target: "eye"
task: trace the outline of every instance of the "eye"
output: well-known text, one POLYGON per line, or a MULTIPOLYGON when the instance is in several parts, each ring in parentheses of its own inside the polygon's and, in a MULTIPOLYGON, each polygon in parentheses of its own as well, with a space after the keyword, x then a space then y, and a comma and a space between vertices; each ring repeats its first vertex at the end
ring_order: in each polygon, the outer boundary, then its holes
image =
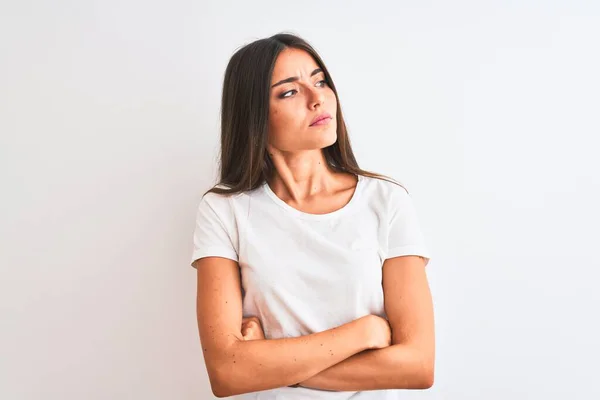
MULTIPOLYGON (((279 94, 279 98, 287 98, 292 96, 293 94, 290 93, 297 93, 297 90, 294 89, 283 93, 280 96, 279 94), (289 94, 291 95, 288 95, 289 94)), ((325 87, 327 84, 327 80, 325 79, 322 80, 317 82, 317 85, 321 85, 318 87, 325 87)))
POLYGON ((292 96, 287 96, 288 93, 297 92, 295 89, 293 90, 291 90, 283 93, 278 97, 283 98, 291 97, 292 96))

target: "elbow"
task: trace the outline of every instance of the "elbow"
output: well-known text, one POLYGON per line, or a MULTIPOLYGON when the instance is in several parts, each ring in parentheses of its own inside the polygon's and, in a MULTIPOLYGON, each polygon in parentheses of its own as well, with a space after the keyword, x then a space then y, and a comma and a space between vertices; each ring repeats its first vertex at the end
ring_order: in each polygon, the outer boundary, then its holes
POLYGON ((224 398, 229 396, 224 392, 212 385, 212 383, 211 382, 211 387, 213 395, 218 398, 224 398))
POLYGON ((212 358, 206 360, 206 367, 212 392, 215 397, 220 398, 228 397, 241 394, 233 384, 236 380, 236 376, 234 374, 238 370, 231 364, 226 365, 224 359, 224 353, 217 354, 212 358))
POLYGON ((415 384, 415 389, 428 389, 432 387, 434 383, 434 372, 435 368, 433 358, 429 357, 425 357, 421 362, 418 369, 419 371, 415 384))
POLYGON ((399 372, 396 388, 401 389, 430 389, 434 384, 434 372, 435 368, 433 356, 427 356, 420 350, 413 351, 413 357, 410 363, 404 364, 403 372, 399 372))
POLYGON ((433 386, 434 382, 434 373, 432 369, 426 368, 419 367, 409 376, 401 374, 398 378, 398 382, 394 388, 401 389, 405 389, 420 390, 429 389, 433 386))
POLYGON ((217 377, 215 372, 210 372, 208 373, 209 377, 209 380, 211 388, 211 390, 214 396, 218 398, 228 397, 229 395, 227 389, 223 384, 222 380, 221 379, 217 377))
POLYGON ((393 389, 397 389, 420 390, 429 389, 433 386, 434 382, 434 375, 433 370, 419 368, 418 370, 414 370, 413 372, 409 374, 403 373, 397 374, 395 386, 394 384, 393 389))
POLYGON ((434 383, 434 372, 432 368, 431 370, 429 370, 423 371, 421 375, 418 383, 416 389, 428 389, 432 387, 434 383))
POLYGON ((236 378, 233 374, 231 369, 226 369, 216 368, 209 374, 209 378, 212 392, 215 397, 220 398, 230 397, 235 395, 239 395, 243 393, 238 387, 235 387, 236 378))
POLYGON ((220 398, 224 398, 232 396, 226 391, 221 389, 220 387, 216 387, 211 384, 212 392, 215 397, 220 398))
POLYGON ((207 365, 207 371, 212 392, 215 397, 220 398, 228 397, 232 395, 230 386, 228 388, 227 381, 228 383, 227 377, 223 374, 219 368, 215 366, 211 366, 207 365))
POLYGON ((221 365, 218 367, 213 369, 209 374, 209 378, 212 392, 215 397, 222 398, 240 395, 254 390, 253 385, 249 385, 248 379, 243 378, 248 376, 248 374, 238 368, 234 367, 234 363, 229 365, 221 365))
POLYGON ((229 397, 233 395, 230 388, 226 386, 226 381, 219 379, 211 377, 210 380, 211 390, 214 396, 218 398, 222 398, 229 397))
POLYGON ((390 365, 397 365, 395 375, 396 382, 394 388, 397 389, 429 389, 434 385, 435 353, 433 347, 425 347, 414 344, 396 344, 397 353, 389 353, 394 355, 394 359, 390 365))

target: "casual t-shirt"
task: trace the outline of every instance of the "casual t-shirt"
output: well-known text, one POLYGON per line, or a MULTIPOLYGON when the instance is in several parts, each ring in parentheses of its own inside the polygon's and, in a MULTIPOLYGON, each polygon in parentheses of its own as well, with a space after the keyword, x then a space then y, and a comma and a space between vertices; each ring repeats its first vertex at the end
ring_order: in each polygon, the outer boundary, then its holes
MULTIPOLYGON (((266 339, 296 337, 327 330, 344 324, 369 314, 375 314, 385 318, 382 273, 383 262, 389 258, 408 255, 422 256, 428 262, 430 257, 411 196, 402 186, 388 181, 359 175, 356 188, 350 201, 342 208, 328 214, 310 214, 294 208, 278 197, 266 182, 257 189, 230 196, 208 193, 200 201, 197 214, 192 262, 202 257, 217 256, 237 261, 240 267, 243 299, 243 317, 255 316, 260 319, 266 339)), ((329 391, 300 387, 282 387, 237 396, 238 399, 276 400, 327 399, 397 399, 401 390, 341 391, 329 391)))

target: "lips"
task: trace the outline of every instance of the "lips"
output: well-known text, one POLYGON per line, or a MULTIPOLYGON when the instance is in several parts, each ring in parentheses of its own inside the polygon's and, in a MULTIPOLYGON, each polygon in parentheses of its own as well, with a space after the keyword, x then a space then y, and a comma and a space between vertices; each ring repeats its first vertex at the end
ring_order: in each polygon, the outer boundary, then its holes
POLYGON ((330 114, 325 112, 319 115, 314 119, 313 120, 310 125, 311 126, 318 122, 322 120, 329 119, 327 118, 331 119, 331 115, 330 114))

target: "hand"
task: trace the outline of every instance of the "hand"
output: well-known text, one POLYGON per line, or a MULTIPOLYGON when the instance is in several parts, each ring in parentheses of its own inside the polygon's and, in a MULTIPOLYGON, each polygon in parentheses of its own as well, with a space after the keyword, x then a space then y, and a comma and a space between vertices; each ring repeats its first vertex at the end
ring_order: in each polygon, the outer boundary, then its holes
POLYGON ((256 317, 247 317, 242 320, 241 334, 242 334, 244 340, 248 341, 249 340, 254 340, 265 339, 264 333, 259 319, 256 317))
POLYGON ((390 346, 392 342, 391 335, 391 328, 387 319, 378 316, 378 315, 373 314, 362 317, 366 320, 367 338, 369 349, 381 349, 390 346))

